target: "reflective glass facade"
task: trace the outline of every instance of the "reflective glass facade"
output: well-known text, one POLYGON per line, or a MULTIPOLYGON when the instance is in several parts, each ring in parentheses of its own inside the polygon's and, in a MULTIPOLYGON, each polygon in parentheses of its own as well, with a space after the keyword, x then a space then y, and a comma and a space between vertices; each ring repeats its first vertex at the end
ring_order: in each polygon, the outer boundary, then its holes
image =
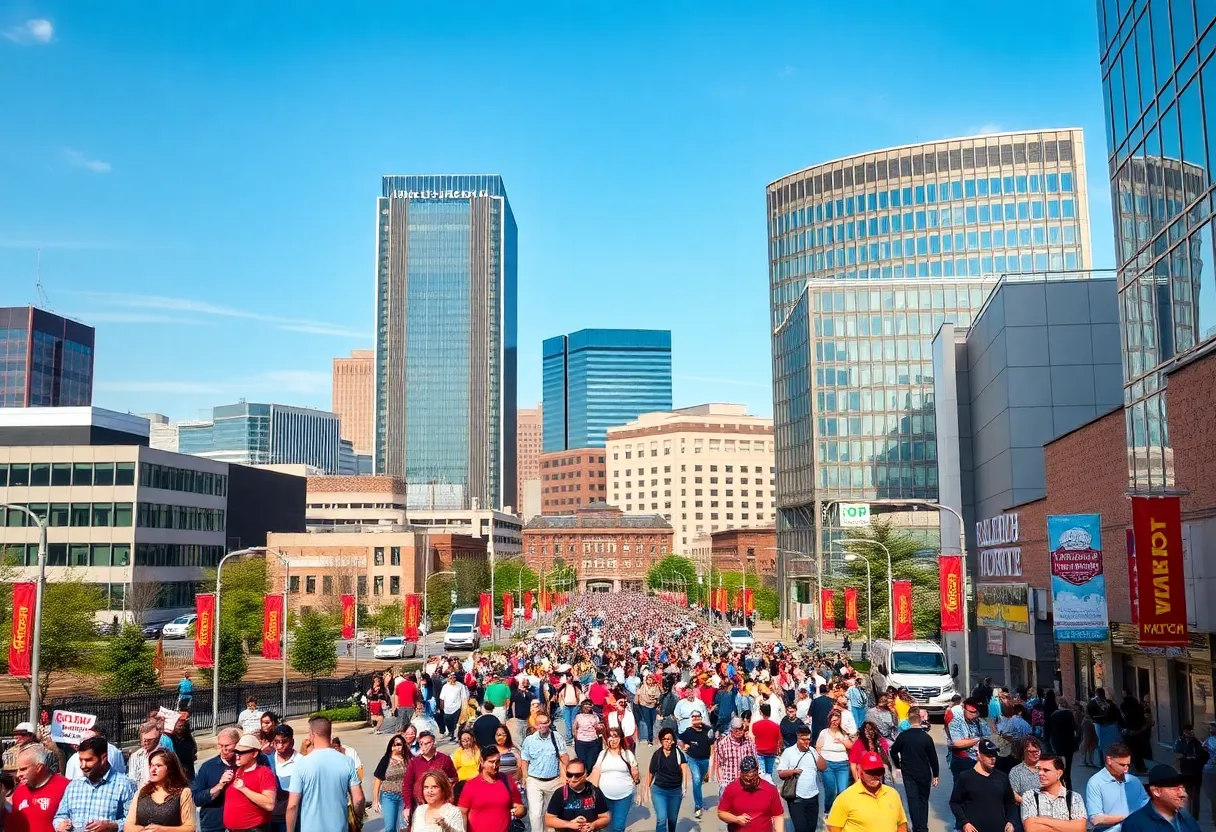
POLYGON ((488 175, 454 176, 385 176, 378 209, 375 472, 400 477, 407 482, 407 508, 458 508, 515 506, 516 483, 516 310, 517 230, 501 177, 488 175))
POLYGON ((672 410, 671 331, 589 329, 545 340, 543 346, 543 452, 605 447, 607 429, 630 422, 642 413, 672 410))
POLYGON ((770 184, 767 195, 773 347, 779 546, 790 550, 812 551, 816 501, 843 499, 937 499, 937 458, 931 341, 946 320, 966 327, 1000 276, 1009 272, 1086 270, 1090 265, 1083 140, 1080 130, 1062 129, 962 138, 869 153, 812 167, 770 184))
POLYGON ((196 423, 179 424, 179 452, 240 464, 303 464, 315 467, 330 474, 339 474, 340 437, 338 416, 330 412, 273 404, 243 403, 214 407, 212 421, 196 423))
POLYGON ((87 406, 92 404, 94 329, 85 325, 33 307, 0 308, 0 407, 20 407, 87 406))
POLYGON ((1216 162, 1216 103, 1206 104, 1207 93, 1216 94, 1216 63, 1210 59, 1216 47, 1216 4, 1191 0, 1100 0, 1098 5, 1104 96, 1124 338, 1124 370, 1130 488, 1139 492, 1161 491, 1174 486, 1173 465, 1165 413, 1165 371, 1181 356, 1216 336, 1216 280, 1211 220, 1212 164, 1216 162))

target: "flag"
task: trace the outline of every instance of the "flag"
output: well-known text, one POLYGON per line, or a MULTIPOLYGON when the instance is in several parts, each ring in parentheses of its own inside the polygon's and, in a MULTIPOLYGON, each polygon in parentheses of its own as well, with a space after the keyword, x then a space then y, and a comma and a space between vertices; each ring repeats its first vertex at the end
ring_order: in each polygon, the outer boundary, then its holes
POLYGON ((835 629, 834 590, 828 589, 821 589, 821 625, 823 630, 830 631, 835 629))
POLYGON ((542 587, 540 591, 540 598, 541 612, 546 614, 550 612, 552 608, 551 593, 548 592, 546 588, 542 587))
POLYGON ((36 584, 32 582, 21 582, 12 584, 12 624, 9 654, 10 675, 19 678, 31 678, 32 646, 36 597, 36 584))
POLYGON ((743 592, 743 599, 744 610, 746 615, 751 615, 755 612, 754 599, 754 590, 750 588, 745 588, 743 592))
POLYGON ((492 596, 488 593, 481 593, 479 607, 479 622, 480 634, 484 637, 491 637, 493 626, 492 605, 492 596))
POLYGON ((962 632, 965 627, 963 608, 964 581, 963 576, 963 557, 958 555, 944 555, 939 558, 941 613, 941 632, 962 632))
POLYGON ((909 640, 914 638, 914 632, 912 614, 912 590, 911 581, 905 580, 891 582, 895 632, 893 636, 894 640, 909 640))
POLYGON ((342 632, 341 637, 344 639, 355 639, 355 596, 350 594, 344 594, 340 596, 341 600, 342 618, 342 632))
POLYGON ((512 592, 503 593, 502 601, 503 605, 502 624, 505 629, 509 629, 513 628, 514 622, 514 600, 512 592))
POLYGON ((845 588, 844 593, 845 621, 845 628, 849 631, 856 631, 859 629, 858 620, 858 590, 854 588, 845 588))
POLYGON ((524 591, 523 595, 524 621, 531 621, 533 617, 533 595, 532 591, 524 591))
POLYGON ((196 620, 195 624, 194 665, 199 668, 213 668, 214 650, 213 642, 215 623, 215 595, 210 593, 196 595, 196 620))
POLYGON ((403 636, 405 641, 416 643, 419 639, 419 628, 421 617, 421 594, 409 593, 404 597, 403 618, 403 636))
POLYGON ((283 596, 279 594, 266 594, 264 601, 264 610, 262 656, 267 659, 282 659, 280 648, 280 630, 283 625, 283 596))
POLYGON ((1132 497, 1132 517, 1138 581, 1139 642, 1142 647, 1189 646, 1187 619, 1180 497, 1132 497))

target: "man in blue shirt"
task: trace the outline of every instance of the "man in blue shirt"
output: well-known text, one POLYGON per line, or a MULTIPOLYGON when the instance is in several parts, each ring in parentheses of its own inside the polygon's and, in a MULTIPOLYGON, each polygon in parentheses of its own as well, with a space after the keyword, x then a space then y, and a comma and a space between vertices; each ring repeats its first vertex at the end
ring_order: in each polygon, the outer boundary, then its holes
POLYGON ((1127 817, 1148 803, 1148 796, 1138 778, 1127 775, 1131 764, 1131 751, 1124 743, 1114 743, 1106 749, 1104 768, 1090 777, 1086 788, 1085 803, 1090 822, 1095 832, 1120 832, 1122 824, 1127 817))
POLYGON ((1184 810, 1187 803, 1187 788, 1185 778, 1170 765, 1157 765, 1150 770, 1148 791, 1151 801, 1130 814, 1122 824, 1122 832, 1199 832, 1198 822, 1184 810))
POLYGON ((365 799, 360 779, 352 760, 331 745, 332 727, 329 719, 317 716, 309 720, 309 731, 312 751, 295 763, 288 789, 289 796, 286 814, 286 828, 290 830, 299 829, 309 832, 345 832, 348 828, 348 804, 353 811, 356 828, 361 824, 365 809, 365 799))
POLYGON ((542 710, 535 719, 536 731, 524 739, 520 753, 520 775, 525 784, 531 827, 534 831, 541 829, 546 807, 553 794, 564 784, 566 767, 569 757, 565 741, 560 739, 552 730, 550 717, 542 710))
POLYGON ((53 819, 56 830, 63 826, 75 830, 97 829, 99 824, 113 823, 117 829, 122 827, 136 793, 136 785, 130 778, 115 771, 108 761, 108 744, 104 738, 95 736, 81 742, 78 749, 79 763, 83 776, 69 783, 53 819))

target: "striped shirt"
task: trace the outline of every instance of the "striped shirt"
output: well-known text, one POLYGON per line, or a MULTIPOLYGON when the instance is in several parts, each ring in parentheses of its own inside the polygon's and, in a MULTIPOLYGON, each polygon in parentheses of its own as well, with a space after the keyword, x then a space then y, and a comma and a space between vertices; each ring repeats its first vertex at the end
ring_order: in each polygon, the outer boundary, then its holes
POLYGON ((54 818, 54 825, 58 825, 61 820, 69 820, 73 829, 82 830, 92 821, 116 821, 121 825, 125 822, 131 802, 136 792, 135 783, 126 775, 118 773, 108 765, 105 775, 96 784, 86 776, 70 782, 54 818))

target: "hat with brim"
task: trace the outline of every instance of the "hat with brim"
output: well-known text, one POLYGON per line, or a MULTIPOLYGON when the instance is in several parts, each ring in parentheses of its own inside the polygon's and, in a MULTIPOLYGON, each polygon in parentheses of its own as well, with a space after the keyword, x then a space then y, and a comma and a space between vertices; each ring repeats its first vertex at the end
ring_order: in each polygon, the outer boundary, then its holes
POLYGON ((1148 785, 1165 788, 1186 785, 1186 780, 1175 768, 1169 765, 1164 764, 1155 766, 1148 772, 1148 785))
POLYGON ((238 741, 235 747, 238 752, 243 751, 260 751, 262 746, 258 738, 251 734, 244 734, 238 741))

